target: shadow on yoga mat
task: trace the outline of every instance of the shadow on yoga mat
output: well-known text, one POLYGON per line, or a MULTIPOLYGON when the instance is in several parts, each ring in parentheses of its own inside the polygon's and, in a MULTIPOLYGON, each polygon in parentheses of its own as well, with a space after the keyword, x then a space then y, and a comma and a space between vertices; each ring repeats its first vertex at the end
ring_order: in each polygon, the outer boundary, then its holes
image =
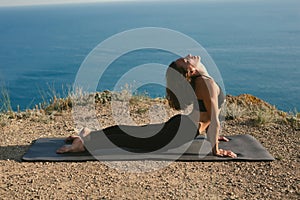
MULTIPOLYGON (((64 138, 42 138, 33 142, 29 149, 22 158, 23 161, 51 161, 55 162, 60 161, 75 161, 112 160, 139 160, 143 159, 154 160, 173 160, 175 153, 180 152, 180 147, 167 152, 152 154, 147 154, 139 156, 137 152, 137 156, 131 154, 125 155, 116 154, 114 149, 102 149, 98 150, 91 155, 89 152, 76 153, 56 154, 56 150, 64 144, 64 138), (97 159, 93 156, 93 155, 97 155, 97 159)), ((178 156, 178 161, 231 161, 229 160, 238 161, 273 161, 274 159, 264 147, 254 138, 254 137, 247 135, 240 135, 228 136, 229 142, 220 142, 219 147, 223 149, 230 149, 238 155, 238 158, 218 157, 204 152, 209 152, 210 148, 210 145, 205 145, 204 137, 198 136, 182 156, 178 156)))

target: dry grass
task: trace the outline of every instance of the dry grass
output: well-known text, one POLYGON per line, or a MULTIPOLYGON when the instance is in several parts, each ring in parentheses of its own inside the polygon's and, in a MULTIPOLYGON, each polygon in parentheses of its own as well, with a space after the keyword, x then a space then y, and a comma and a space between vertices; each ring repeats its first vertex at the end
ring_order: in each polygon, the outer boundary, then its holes
MULTIPOLYGON (((34 109, 28 110, 21 112, 20 111, 14 112, 11 107, 8 91, 2 88, 1 92, 2 96, 0 99, 1 106, 0 125, 1 127, 5 126, 7 119, 14 118, 23 119, 33 117, 38 118, 42 121, 47 121, 44 116, 51 116, 66 111, 71 110, 75 104, 78 105, 83 105, 91 104, 95 106, 104 105, 113 101, 128 102, 131 107, 130 109, 130 113, 142 114, 150 111, 151 107, 155 102, 164 105, 168 107, 166 98, 157 98, 155 99, 151 98, 145 94, 139 95, 132 95, 129 90, 125 89, 120 92, 114 92, 108 91, 98 92, 94 94, 85 94, 82 90, 78 89, 73 92, 69 91, 65 98, 58 97, 55 91, 50 92, 52 95, 49 102, 44 101, 38 105, 36 105, 34 109)), ((288 124, 298 131, 300 128, 300 113, 296 111, 287 113, 279 110, 266 102, 250 94, 243 94, 238 96, 234 96, 228 95, 227 97, 226 106, 222 110, 222 114, 226 120, 236 120, 247 119, 254 126, 262 126, 274 123, 283 123, 288 124)))
POLYGON ((1 107, 0 108, 0 112, 12 112, 11 102, 10 99, 8 90, 3 86, 2 86, 1 90, 0 103, 1 107))
POLYGON ((278 110, 275 106, 271 105, 264 101, 252 95, 248 94, 243 94, 238 96, 234 96, 228 95, 227 98, 226 110, 225 115, 227 120, 232 120, 245 119, 245 118, 255 126, 263 126, 268 124, 277 123, 287 123, 296 129, 300 127, 299 125, 300 121, 300 116, 299 112, 289 113, 278 110))

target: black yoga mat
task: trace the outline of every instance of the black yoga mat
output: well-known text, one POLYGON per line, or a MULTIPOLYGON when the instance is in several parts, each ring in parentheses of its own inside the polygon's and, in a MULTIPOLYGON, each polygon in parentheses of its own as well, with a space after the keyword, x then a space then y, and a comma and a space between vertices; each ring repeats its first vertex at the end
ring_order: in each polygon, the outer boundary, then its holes
POLYGON ((157 153, 153 154, 149 153, 145 154, 141 153, 134 153, 136 154, 128 153, 120 154, 120 152, 115 149, 100 149, 92 153, 92 156, 88 151, 80 153, 76 153, 56 154, 56 149, 65 144, 64 138, 41 138, 33 142, 29 149, 22 158, 23 161, 74 161, 113 160, 140 160, 144 159, 153 160, 167 160, 190 161, 227 161, 231 160, 240 161, 273 161, 274 159, 264 147, 253 136, 247 135, 236 135, 226 137, 231 140, 227 142, 220 141, 219 147, 223 149, 229 149, 236 153, 239 157, 235 158, 221 157, 213 156, 210 152, 210 146, 204 137, 197 137, 186 150, 184 154, 180 153, 184 147, 179 147, 175 149, 171 149, 166 152, 157 153))

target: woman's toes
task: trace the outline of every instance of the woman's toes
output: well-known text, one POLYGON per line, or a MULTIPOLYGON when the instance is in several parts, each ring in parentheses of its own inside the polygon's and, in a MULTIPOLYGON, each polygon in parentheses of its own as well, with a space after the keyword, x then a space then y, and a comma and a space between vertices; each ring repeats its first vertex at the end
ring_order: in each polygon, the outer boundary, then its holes
POLYGON ((63 146, 56 151, 56 153, 60 154, 68 152, 72 151, 71 150, 72 146, 69 145, 65 145, 63 146))
POLYGON ((228 142, 229 140, 229 139, 223 136, 219 136, 218 140, 221 141, 223 141, 228 142))

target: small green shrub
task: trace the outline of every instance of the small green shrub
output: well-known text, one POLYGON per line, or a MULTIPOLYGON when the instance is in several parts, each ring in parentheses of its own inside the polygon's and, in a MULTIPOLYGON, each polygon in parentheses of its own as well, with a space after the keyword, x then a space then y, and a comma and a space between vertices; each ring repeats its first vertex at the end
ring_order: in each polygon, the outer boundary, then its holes
POLYGON ((233 103, 229 104, 227 104, 225 109, 223 109, 225 113, 220 113, 223 115, 225 115, 225 119, 229 120, 238 119, 240 118, 245 114, 246 110, 246 109, 242 107, 237 104, 233 103))
POLYGON ((287 117, 287 120, 292 127, 293 128, 296 130, 300 130, 300 113, 295 109, 292 113, 291 111, 287 117))
POLYGON ((96 93, 95 98, 95 102, 98 103, 104 104, 110 102, 112 99, 112 93, 110 91, 104 90, 106 91, 96 93))
POLYGON ((141 114, 147 113, 146 112, 150 109, 146 108, 138 108, 136 112, 136 113, 141 114))
POLYGON ((264 109, 256 111, 256 116, 254 118, 254 125, 261 126, 266 124, 275 122, 277 119, 277 115, 275 111, 276 110, 267 109, 265 110, 264 109))

